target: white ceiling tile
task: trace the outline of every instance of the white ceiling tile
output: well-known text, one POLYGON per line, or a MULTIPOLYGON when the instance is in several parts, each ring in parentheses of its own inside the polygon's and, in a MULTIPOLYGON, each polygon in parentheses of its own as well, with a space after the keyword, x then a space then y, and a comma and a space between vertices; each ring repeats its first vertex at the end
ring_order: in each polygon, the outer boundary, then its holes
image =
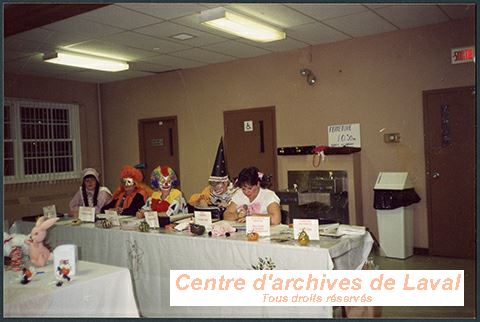
POLYGON ((241 39, 237 41, 254 46, 263 48, 269 50, 273 52, 280 52, 285 51, 292 50, 309 46, 307 43, 290 38, 288 34, 286 38, 282 40, 265 43, 260 43, 251 41, 246 39, 241 39))
POLYGON ((174 23, 170 22, 164 22, 157 24, 148 26, 137 29, 135 29, 135 33, 136 32, 153 36, 159 38, 167 38, 173 41, 179 42, 188 46, 199 47, 224 41, 227 39, 222 37, 221 37, 195 29, 174 23), (186 33, 195 36, 194 38, 181 41, 170 38, 170 36, 175 35, 181 33, 186 33))
POLYGON ((51 51, 55 49, 55 46, 43 43, 33 41, 29 41, 18 38, 16 36, 12 36, 5 39, 4 44, 4 51, 13 51, 30 54, 38 53, 42 53, 46 51, 51 51))
POLYGON ((159 52, 157 53, 167 53, 176 51, 183 50, 190 48, 190 46, 171 41, 164 40, 157 38, 141 34, 134 32, 127 31, 120 33, 116 34, 107 36, 100 39, 100 40, 112 43, 143 49, 152 51, 154 50, 159 52))
POLYGON ((20 33, 16 34, 6 38, 6 41, 14 39, 19 39, 37 42, 44 42, 44 40, 49 38, 50 37, 51 37, 54 32, 55 31, 48 30, 41 28, 35 28, 37 29, 33 29, 20 33))
POLYGON ((204 63, 197 61, 195 61, 178 57, 175 57, 171 55, 159 55, 161 56, 157 56, 151 57, 149 58, 149 62, 151 62, 167 66, 169 66, 175 69, 190 68, 198 67, 201 66, 205 65, 204 63))
POLYGON ((172 20, 172 22, 189 27, 195 29, 201 30, 201 31, 213 34, 227 39, 235 39, 239 38, 239 37, 205 26, 201 24, 200 25, 199 14, 195 14, 191 15, 176 19, 172 20))
POLYGON ((439 4, 440 8, 452 19, 460 19, 468 17, 471 17, 475 15, 475 10, 476 8, 474 4, 468 4, 470 5, 462 4, 439 4))
POLYGON ((115 44, 94 40, 92 41, 90 41, 63 48, 69 50, 77 52, 101 56, 122 60, 129 61, 141 60, 143 58, 156 55, 156 53, 151 52, 143 50, 115 44))
POLYGON ((157 18, 124 8, 114 5, 110 5, 101 8, 84 13, 78 16, 83 19, 91 20, 96 22, 109 25, 127 30, 137 28, 162 21, 161 19, 157 18))
POLYGON ((448 20, 448 17, 435 5, 396 5, 387 7, 375 9, 376 12, 401 29, 413 28, 421 26, 443 22, 448 20))
POLYGON ((118 6, 127 8, 149 15, 161 18, 167 20, 180 17, 186 16, 194 13, 198 13, 202 10, 206 10, 206 7, 200 4, 192 3, 117 3, 118 6))
POLYGON ((130 62, 129 65, 129 70, 134 71, 150 72, 151 73, 167 71, 172 69, 170 66, 155 64, 147 62, 141 61, 136 61, 134 62, 130 62))
POLYGON ((28 53, 11 50, 5 50, 3 56, 4 62, 8 62, 22 58, 27 58, 30 56, 32 56, 32 53, 28 53))
POLYGON ((266 3, 260 4, 242 4, 231 4, 227 5, 227 8, 235 12, 242 13, 249 16, 254 17, 260 20, 274 25, 281 28, 287 28, 313 22, 314 20, 282 4, 270 4, 266 3))
POLYGON ((252 57, 257 56, 263 55, 271 53, 271 51, 252 46, 232 40, 229 40, 224 42, 208 46, 208 49, 216 52, 240 58, 252 57))
POLYGON ((86 34, 92 37, 98 37, 112 34, 117 33, 123 31, 123 29, 100 23, 80 18, 78 15, 73 17, 43 26, 42 27, 43 29, 56 31, 77 33, 86 34))
POLYGON ((324 23, 354 37, 360 37, 374 34, 380 32, 387 32, 397 30, 395 26, 389 23, 374 13, 370 11, 366 11, 361 13, 342 17, 329 19, 324 21, 324 23))
POLYGON ((368 10, 367 8, 359 4, 314 4, 310 3, 308 4, 288 4, 287 6, 295 9, 305 14, 318 20, 323 20, 336 17, 340 17, 356 13, 364 12, 368 10))
POLYGON ((183 58, 200 61, 206 63, 216 63, 234 60, 235 57, 225 55, 205 50, 198 48, 194 48, 192 49, 183 51, 175 52, 173 55, 177 57, 183 58))
POLYGON ((329 43, 343 40, 350 39, 350 37, 342 33, 323 24, 318 22, 308 24, 304 25, 287 30, 287 34, 292 38, 302 41, 311 45, 329 43))

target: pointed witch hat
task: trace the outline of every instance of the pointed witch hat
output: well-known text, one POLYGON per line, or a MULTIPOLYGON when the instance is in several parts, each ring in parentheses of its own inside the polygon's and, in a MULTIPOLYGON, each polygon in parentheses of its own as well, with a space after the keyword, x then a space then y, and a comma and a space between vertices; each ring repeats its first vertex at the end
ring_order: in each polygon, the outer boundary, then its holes
POLYGON ((227 180, 228 180, 228 174, 226 166, 224 151, 223 144, 223 139, 221 136, 221 139, 217 149, 217 152, 214 165, 212 171, 209 181, 216 182, 221 182, 227 180))

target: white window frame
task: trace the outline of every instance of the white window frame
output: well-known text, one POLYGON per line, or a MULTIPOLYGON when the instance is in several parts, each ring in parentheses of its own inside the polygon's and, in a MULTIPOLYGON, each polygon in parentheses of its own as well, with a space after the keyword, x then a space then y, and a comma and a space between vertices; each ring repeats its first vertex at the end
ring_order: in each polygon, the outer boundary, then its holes
POLYGON ((51 182, 61 180, 77 179, 80 178, 81 166, 81 144, 80 135, 79 112, 79 104, 59 103, 49 102, 25 99, 13 98, 4 98, 4 106, 10 106, 10 135, 12 139, 8 141, 13 142, 14 168, 14 175, 4 176, 4 184, 11 184, 33 182, 42 182, 46 181, 51 182), (52 109, 64 109, 68 110, 69 128, 69 139, 72 143, 73 171, 68 172, 33 174, 25 174, 24 163, 24 156, 23 145, 24 141, 21 136, 21 127, 20 108, 25 107, 52 109))

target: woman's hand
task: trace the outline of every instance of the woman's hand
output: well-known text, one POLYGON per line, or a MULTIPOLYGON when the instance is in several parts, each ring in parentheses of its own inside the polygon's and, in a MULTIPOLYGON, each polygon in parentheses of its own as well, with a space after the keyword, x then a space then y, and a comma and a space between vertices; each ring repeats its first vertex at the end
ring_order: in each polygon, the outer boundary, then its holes
POLYGON ((78 218, 79 214, 79 211, 77 210, 70 210, 68 213, 68 215, 69 217, 78 218))

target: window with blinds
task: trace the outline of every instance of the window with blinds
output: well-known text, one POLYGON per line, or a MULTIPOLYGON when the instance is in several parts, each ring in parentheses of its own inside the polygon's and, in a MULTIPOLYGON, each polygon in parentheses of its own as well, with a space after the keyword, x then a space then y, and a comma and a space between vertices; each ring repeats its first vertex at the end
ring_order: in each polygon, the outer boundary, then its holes
POLYGON ((4 183, 14 183, 59 180, 77 178, 81 168, 78 105, 70 104, 43 102, 6 98, 4 107, 4 183))

